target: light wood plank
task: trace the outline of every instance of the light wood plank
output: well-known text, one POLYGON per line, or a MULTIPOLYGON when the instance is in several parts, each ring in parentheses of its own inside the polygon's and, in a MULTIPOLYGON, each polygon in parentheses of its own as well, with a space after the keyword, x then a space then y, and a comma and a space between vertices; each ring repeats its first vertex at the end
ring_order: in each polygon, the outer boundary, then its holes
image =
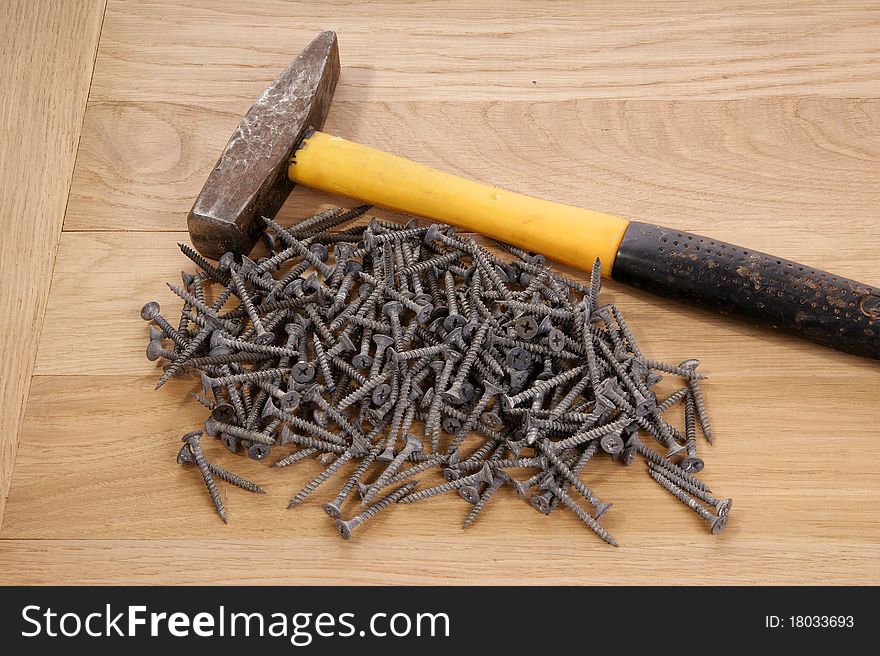
POLYGON ((560 536, 548 536, 525 545, 511 535, 501 539, 439 541, 398 537, 336 544, 329 549, 321 539, 192 540, 9 540, 0 542, 0 570, 4 584, 63 584, 340 585, 381 585, 396 584, 451 585, 620 584, 710 584, 725 580, 738 585, 799 584, 837 585, 877 583, 877 549, 834 540, 794 544, 766 537, 738 538, 733 548, 699 552, 696 539, 671 545, 599 550, 587 537, 585 543, 570 539, 563 548, 560 536), (682 551, 692 556, 683 560, 682 551))
MULTIPOLYGON (((39 376, 116 375, 143 375, 158 370, 144 359, 147 329, 138 314, 142 305, 148 300, 159 300, 165 315, 173 320, 181 305, 164 283, 179 282, 181 268, 192 272, 196 268, 177 250, 176 242, 186 241, 187 233, 63 233, 53 289, 48 304, 35 372, 39 376), (87 325, 81 321, 85 312, 91 319, 87 325)), ((605 286, 609 300, 619 303, 645 344, 645 349, 663 358, 686 357, 695 342, 707 368, 720 374, 743 371, 744 361, 736 355, 743 350, 752 358, 748 364, 759 368, 780 367, 784 371, 808 372, 814 369, 844 366, 875 376, 875 363, 733 321, 685 304, 662 299, 609 281, 605 286), (772 360, 765 350, 766 342, 775 345, 777 358, 772 360)), ((824 237, 814 237, 805 232, 791 235, 785 242, 786 250, 805 260, 873 284, 880 284, 875 254, 880 245, 880 234, 864 233, 836 252, 829 252, 824 237)), ((762 242, 759 225, 753 227, 748 244, 762 242)), ((775 235, 764 236, 765 245, 775 246, 775 235)), ((574 276, 585 275, 572 269, 561 269, 574 276)), ((737 227, 730 225, 727 231, 735 235, 737 227)), ((835 227, 829 223, 827 229, 830 235, 835 227)))
MULTIPOLYGON (((326 130, 448 171, 529 194, 642 220, 686 228, 755 248, 775 247, 793 259, 807 257, 786 244, 806 231, 810 238, 821 238, 829 255, 849 248, 854 235, 875 234, 875 210, 880 204, 880 100, 805 98, 764 98, 739 101, 630 101, 514 102, 336 103, 331 110, 326 130)), ((88 109, 65 227, 69 230, 186 230, 185 216, 246 106, 230 110, 147 102, 94 104, 88 109)), ((299 217, 321 200, 305 188, 295 188, 281 217, 299 217)))
POLYGON ((104 0, 38 3, 27 0, 4 1, 0 10, 0 99, 0 160, 3 164, 3 174, 0 178, 0 268, 3 272, 3 290, 0 296, 0 498, 0 524, 12 474, 17 441, 36 351, 55 253, 68 194, 104 8, 104 0))
MULTIPOLYGON (((713 378, 704 385, 718 436, 716 446, 701 448, 707 463, 705 478, 716 492, 736 499, 730 529, 717 539, 710 536, 701 522, 655 486, 641 469, 599 460, 586 477, 599 495, 616 503, 604 522, 623 545, 618 551, 605 547, 565 512, 544 519, 505 491, 475 527, 463 534, 458 527, 466 507, 455 496, 392 511, 364 531, 357 543, 342 544, 318 506, 341 483, 332 481, 299 509, 286 511, 286 501, 318 470, 313 462, 279 471, 228 453, 211 439, 205 444, 210 458, 266 486, 269 495, 257 497, 223 485, 231 520, 227 527, 215 517, 195 472, 173 464, 180 434, 198 426, 206 414, 185 396, 199 384, 184 378, 153 392, 157 368, 141 358, 147 331, 136 310, 187 262, 175 253, 176 233, 64 233, 59 253, 57 280, 48 309, 40 375, 35 377, 0 549, 0 560, 23 557, 27 565, 0 579, 47 581, 38 568, 50 568, 61 581, 211 582, 221 580, 259 582, 509 582, 523 578, 535 582, 670 582, 687 570, 700 582, 801 582, 806 570, 816 582, 872 582, 880 577, 880 530, 871 492, 880 487, 880 462, 863 456, 877 440, 880 412, 875 403, 876 363, 843 355, 608 284, 606 298, 622 306, 647 353, 670 360, 696 354, 713 378), (226 545, 222 557, 197 571, 164 561, 172 552, 214 543, 226 545), (72 310, 66 299, 75 294, 88 307, 95 330, 71 337, 72 310), (289 554, 280 560, 252 556, 247 567, 233 564, 248 543, 260 554, 275 550, 289 554), (127 564, 102 573, 95 563, 109 556, 127 564), (363 557, 372 560, 369 572, 357 566, 363 557), (603 558, 601 573, 587 563, 603 558)), ((866 273, 872 262, 866 257, 855 262, 866 273)))
MULTIPOLYGON (((287 499, 318 470, 313 462, 278 471, 230 454, 207 439, 209 457, 267 486, 264 498, 223 486, 231 524, 217 520, 195 472, 174 464, 180 434, 199 425, 205 413, 185 397, 197 382, 183 378, 153 392, 159 370, 143 358, 147 330, 137 313, 143 302, 156 297, 170 316, 180 307, 162 284, 190 265, 176 250, 187 210, 234 126, 269 79, 321 28, 339 30, 344 72, 327 127, 334 132, 458 173, 545 197, 702 232, 819 266, 878 286, 876 211, 879 199, 878 8, 850 3, 742 3, 734 10, 716 3, 436 3, 190 2, 110 0, 65 225, 62 238, 13 483, 0 536, 0 583, 679 583, 875 583, 880 581, 880 525, 873 501, 880 486, 880 461, 865 456, 878 440, 877 365, 610 284, 604 297, 623 308, 646 352, 667 360, 698 356, 713 378, 704 386, 718 435, 715 447, 701 446, 711 487, 736 499, 730 528, 718 538, 653 483, 641 469, 597 460, 586 477, 599 494, 616 504, 603 521, 622 543, 620 550, 605 546, 563 511, 542 517, 504 491, 471 531, 458 529, 466 508, 456 496, 383 513, 349 544, 339 540, 318 504, 340 484, 334 479, 298 510, 285 511, 287 499), (195 561, 180 554, 211 554, 195 561)), ((285 223, 339 200, 298 189, 281 213, 285 223)))
POLYGON ((266 84, 321 29, 335 29, 339 32, 345 84, 337 91, 337 99, 379 102, 406 100, 565 100, 584 97, 625 98, 736 98, 797 93, 861 97, 877 95, 880 14, 875 3, 728 2, 546 2, 498 0, 413 3, 391 1, 363 3, 317 0, 307 2, 206 0, 179 3, 172 0, 112 1, 95 76, 92 100, 175 101, 185 103, 236 99, 249 106, 266 84))

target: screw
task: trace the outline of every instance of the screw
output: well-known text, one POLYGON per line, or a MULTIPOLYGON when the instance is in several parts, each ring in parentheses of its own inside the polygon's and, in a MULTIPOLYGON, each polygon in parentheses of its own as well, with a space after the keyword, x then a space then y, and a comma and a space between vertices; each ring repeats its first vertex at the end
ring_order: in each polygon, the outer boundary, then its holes
MULTIPOLYGON (((688 384, 695 406, 698 418, 704 435, 711 444, 713 440, 712 428, 709 419, 699 379, 692 377, 688 379, 688 384)), ((679 365, 680 369, 695 371, 699 364, 699 360, 693 359, 683 361, 679 365)))
POLYGON ((728 520, 728 514, 715 515, 706 509, 679 487, 656 470, 650 470, 649 472, 652 478, 679 500, 690 508, 697 514, 710 524, 712 534, 718 534, 726 527, 728 520))
POLYGON ((402 465, 411 455, 422 451, 423 445, 421 441, 414 435, 405 435, 405 445, 400 451, 388 464, 382 474, 366 493, 363 498, 363 504, 369 503, 375 495, 379 491, 386 485, 388 480, 397 472, 402 465))
POLYGON ((686 471, 692 473, 699 473, 704 467, 704 461, 697 457, 696 446, 696 412, 692 395, 687 395, 685 402, 685 424, 687 453, 687 457, 682 460, 679 465, 686 471))
POLYGON ((336 528, 342 538, 347 540, 351 538, 353 529, 367 521, 389 505, 398 502, 416 487, 418 482, 414 481, 399 488, 351 519, 346 521, 341 519, 336 519, 336 528))
POLYGON ((207 462, 202 452, 199 441, 202 434, 201 431, 193 431, 186 434, 181 438, 183 442, 191 448, 192 454, 196 464, 202 476, 212 502, 218 514, 225 524, 228 522, 226 511, 207 462))
POLYGON ((185 349, 188 344, 187 340, 181 336, 179 332, 160 314, 160 304, 154 301, 145 304, 140 311, 141 318, 146 321, 154 321, 165 334, 168 337, 181 349, 185 349))
MULTIPOLYGON (((252 493, 265 494, 265 490, 261 487, 235 474, 212 463, 206 461, 210 473, 224 481, 237 486, 252 493)), ((197 464, 191 445, 187 443, 182 445, 178 453, 177 460, 178 464, 197 464)))
POLYGON ((602 539, 609 544, 616 547, 619 546, 613 536, 582 508, 564 491, 557 485, 551 476, 547 476, 542 483, 541 487, 555 495, 565 505, 595 533, 602 539))
POLYGON ((728 514, 733 504, 732 498, 718 499, 709 492, 701 489, 691 484, 680 476, 649 461, 648 464, 649 469, 656 472, 674 483, 693 496, 715 507, 717 515, 728 514))

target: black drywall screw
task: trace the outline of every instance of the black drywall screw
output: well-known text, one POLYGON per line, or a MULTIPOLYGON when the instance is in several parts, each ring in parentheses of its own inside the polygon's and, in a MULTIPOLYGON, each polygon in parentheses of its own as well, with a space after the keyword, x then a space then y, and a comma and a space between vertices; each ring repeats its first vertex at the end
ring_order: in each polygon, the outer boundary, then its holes
MULTIPOLYGON (((220 479, 250 492, 260 494, 266 494, 265 490, 260 486, 245 479, 231 472, 212 463, 206 461, 210 473, 220 479)), ((180 449, 178 453, 177 460, 178 464, 197 464, 196 459, 190 444, 186 443, 180 449)))
POLYGON ((372 518, 376 514, 393 503, 397 502, 404 497, 418 485, 416 480, 399 488, 376 503, 369 507, 359 514, 348 520, 336 519, 336 528, 342 538, 347 540, 351 538, 353 529, 372 518))
POLYGON ((728 514, 715 515, 701 505, 677 485, 661 474, 657 469, 648 471, 653 479, 680 501, 709 523, 711 530, 713 534, 718 534, 726 527, 728 520, 728 514))
POLYGON ((718 499, 709 492, 696 487, 673 472, 663 468, 649 461, 648 464, 649 468, 677 485, 690 494, 714 507, 718 515, 728 514, 733 504, 733 500, 730 498, 718 499))
POLYGON ((409 494, 401 498, 400 502, 407 504, 419 501, 475 483, 491 483, 494 479, 492 470, 488 463, 485 463, 478 472, 468 476, 463 477, 409 494))
POLYGON ((699 473, 704 467, 704 461, 697 456, 696 445, 696 411, 692 395, 688 395, 685 399, 685 431, 687 455, 679 464, 681 468, 690 473, 699 473))
POLYGON ((226 511, 207 462, 203 454, 199 443, 201 435, 201 431, 193 431, 186 434, 181 438, 183 442, 191 448, 192 454, 196 464, 202 476, 212 502, 218 514, 225 524, 228 522, 226 511))
MULTIPOLYGON (((695 406, 698 418, 705 438, 711 443, 713 439, 712 429, 704 399, 700 382, 696 377, 689 377, 688 383, 695 406)), ((688 359, 679 364, 680 369, 695 371, 699 364, 699 360, 693 359, 688 359)))
POLYGON ((585 510, 578 505, 574 499, 570 496, 557 485, 552 476, 547 476, 541 484, 542 489, 549 491, 567 507, 596 534, 607 543, 615 547, 619 546, 617 542, 609 532, 603 527, 585 510))
POLYGON ((487 487, 480 496, 478 500, 468 512, 461 528, 466 529, 472 526, 485 507, 501 486, 510 483, 512 479, 506 472, 498 471, 487 487))
POLYGON ((592 492, 562 460, 558 456, 554 451, 548 438, 539 443, 541 451, 559 473, 570 482, 572 486, 596 509, 595 518, 597 519, 610 509, 613 504, 601 502, 592 492))

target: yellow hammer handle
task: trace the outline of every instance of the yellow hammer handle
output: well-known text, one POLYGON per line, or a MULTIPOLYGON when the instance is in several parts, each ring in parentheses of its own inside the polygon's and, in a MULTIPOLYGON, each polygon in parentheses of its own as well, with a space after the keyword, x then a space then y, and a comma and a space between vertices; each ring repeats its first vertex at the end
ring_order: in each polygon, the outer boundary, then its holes
POLYGON ((337 137, 316 131, 305 138, 289 164, 288 177, 295 183, 394 210, 438 221, 504 241, 526 250, 541 253, 559 262, 588 270, 598 256, 601 260, 603 275, 610 276, 617 252, 629 222, 616 216, 555 203, 468 180, 368 147, 337 137))

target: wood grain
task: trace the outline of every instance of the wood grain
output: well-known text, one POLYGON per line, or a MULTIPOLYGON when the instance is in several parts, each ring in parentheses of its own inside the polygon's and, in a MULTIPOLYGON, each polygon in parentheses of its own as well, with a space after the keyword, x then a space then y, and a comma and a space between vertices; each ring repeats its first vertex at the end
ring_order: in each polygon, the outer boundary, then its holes
POLYGON ((0 525, 14 465, 16 447, 48 291, 58 238, 60 234, 104 8, 104 0, 41 3, 13 0, 0 6, 0 135, 0 158, 4 172, 0 179, 0 268, 3 272, 3 289, 0 295, 0 483, 0 525))
MULTIPOLYGON (((504 102, 334 103, 325 130, 449 171, 529 194, 642 220, 702 231, 736 243, 743 222, 762 227, 762 243, 744 244, 758 249, 773 241, 783 247, 790 232, 806 230, 830 240, 829 253, 848 246, 854 234, 871 233, 880 195, 880 100, 809 98, 763 98, 738 101, 630 101, 504 102), (847 216, 842 234, 840 216, 847 216)), ((89 108, 66 221, 67 230, 185 230, 185 216, 247 105, 230 111, 149 102, 145 103, 98 103, 89 108)), ((315 206, 315 194, 297 187, 289 199, 285 216, 294 217, 315 206)), ((806 257, 791 251, 790 258, 806 257)))
MULTIPOLYGON (((210 458, 264 485, 270 494, 256 497, 223 485, 231 520, 226 526, 215 517, 195 472, 173 464, 181 434, 198 426, 206 414, 186 396, 199 385, 194 379, 179 379, 156 392, 152 388, 160 370, 142 358, 147 329, 136 313, 143 300, 156 296, 172 315, 177 308, 162 283, 187 264, 174 250, 181 233, 64 233, 59 251, 56 282, 47 313, 46 326, 0 546, 0 566, 26 548, 32 551, 0 580, 47 582, 46 568, 66 582, 321 582, 325 583, 418 582, 673 582, 686 570, 699 582, 793 583, 807 570, 815 582, 871 582, 880 579, 880 529, 871 491, 880 488, 880 462, 863 456, 879 438, 880 412, 875 403, 876 363, 758 330, 608 283, 604 298, 622 307, 647 354, 672 361, 696 354, 712 377, 704 386, 718 436, 715 447, 701 447, 708 466, 704 477, 716 492, 736 499, 730 529, 715 539, 698 519, 656 487, 640 465, 629 468, 598 460, 585 477, 598 494, 616 504, 603 521, 623 545, 617 550, 606 547, 565 512, 543 518, 506 491, 472 530, 460 532, 465 505, 455 496, 392 511, 367 528, 350 544, 342 543, 318 506, 341 482, 333 479, 297 510, 286 511, 286 501, 319 470, 309 461, 282 471, 228 453, 212 439, 204 445, 210 458), (174 549, 212 549, 215 543, 226 546, 206 567, 193 568, 167 562, 174 549), (68 297, 74 294, 89 307, 92 329, 71 340, 68 297), (236 563, 252 544, 248 567, 236 563), (597 558, 604 560, 601 573, 589 565, 597 558), (127 565, 99 566, 108 557, 127 565), (364 572, 357 565, 368 557, 372 565, 364 572), (264 557, 277 551, 282 559, 264 557)), ((675 389, 673 379, 663 381, 663 392, 675 389)))
MULTIPOLYGON (((359 3, 109 0, 13 478, 0 535, 0 583, 714 583, 880 583, 880 523, 874 502, 880 489, 880 461, 869 456, 880 435, 877 365, 609 283, 603 297, 619 305, 647 354, 672 361, 698 356, 711 376, 704 389, 718 434, 715 447, 701 446, 706 479, 716 492, 736 499, 729 529, 717 537, 652 482, 641 468, 597 461, 585 476, 600 496, 616 504, 603 520, 623 546, 608 548, 563 511, 544 518, 505 491, 470 531, 459 530, 465 507, 456 496, 383 513, 349 543, 340 541, 318 504, 341 483, 333 479, 298 510, 286 511, 286 502, 317 470, 311 461, 282 471, 232 455, 208 439, 208 456, 266 486, 270 494, 257 497, 223 485, 231 524, 217 520, 195 472, 173 463, 181 435, 205 417, 187 397, 197 382, 184 378, 152 391, 159 369, 143 357, 147 332, 137 310, 154 297, 172 317, 180 307, 163 283, 192 268, 178 250, 186 212, 235 125, 267 82, 320 28, 338 29, 344 70, 327 123, 328 130, 444 169, 535 195, 700 232, 805 262, 878 286, 876 209, 880 203, 880 11, 870 3, 635 3, 529 2, 359 3)), ((298 188, 281 212, 283 223, 343 201, 298 188)))
POLYGON ((336 93, 337 100, 379 102, 406 100, 560 100, 589 98, 737 98, 772 95, 813 94, 876 98, 880 10, 874 3, 729 2, 548 2, 491 0, 427 3, 263 0, 255 4, 231 0, 197 0, 180 4, 171 0, 111 0, 91 98, 95 101, 169 101, 200 104, 207 100, 240 100, 246 107, 305 44, 321 29, 338 30, 345 82, 336 93))

